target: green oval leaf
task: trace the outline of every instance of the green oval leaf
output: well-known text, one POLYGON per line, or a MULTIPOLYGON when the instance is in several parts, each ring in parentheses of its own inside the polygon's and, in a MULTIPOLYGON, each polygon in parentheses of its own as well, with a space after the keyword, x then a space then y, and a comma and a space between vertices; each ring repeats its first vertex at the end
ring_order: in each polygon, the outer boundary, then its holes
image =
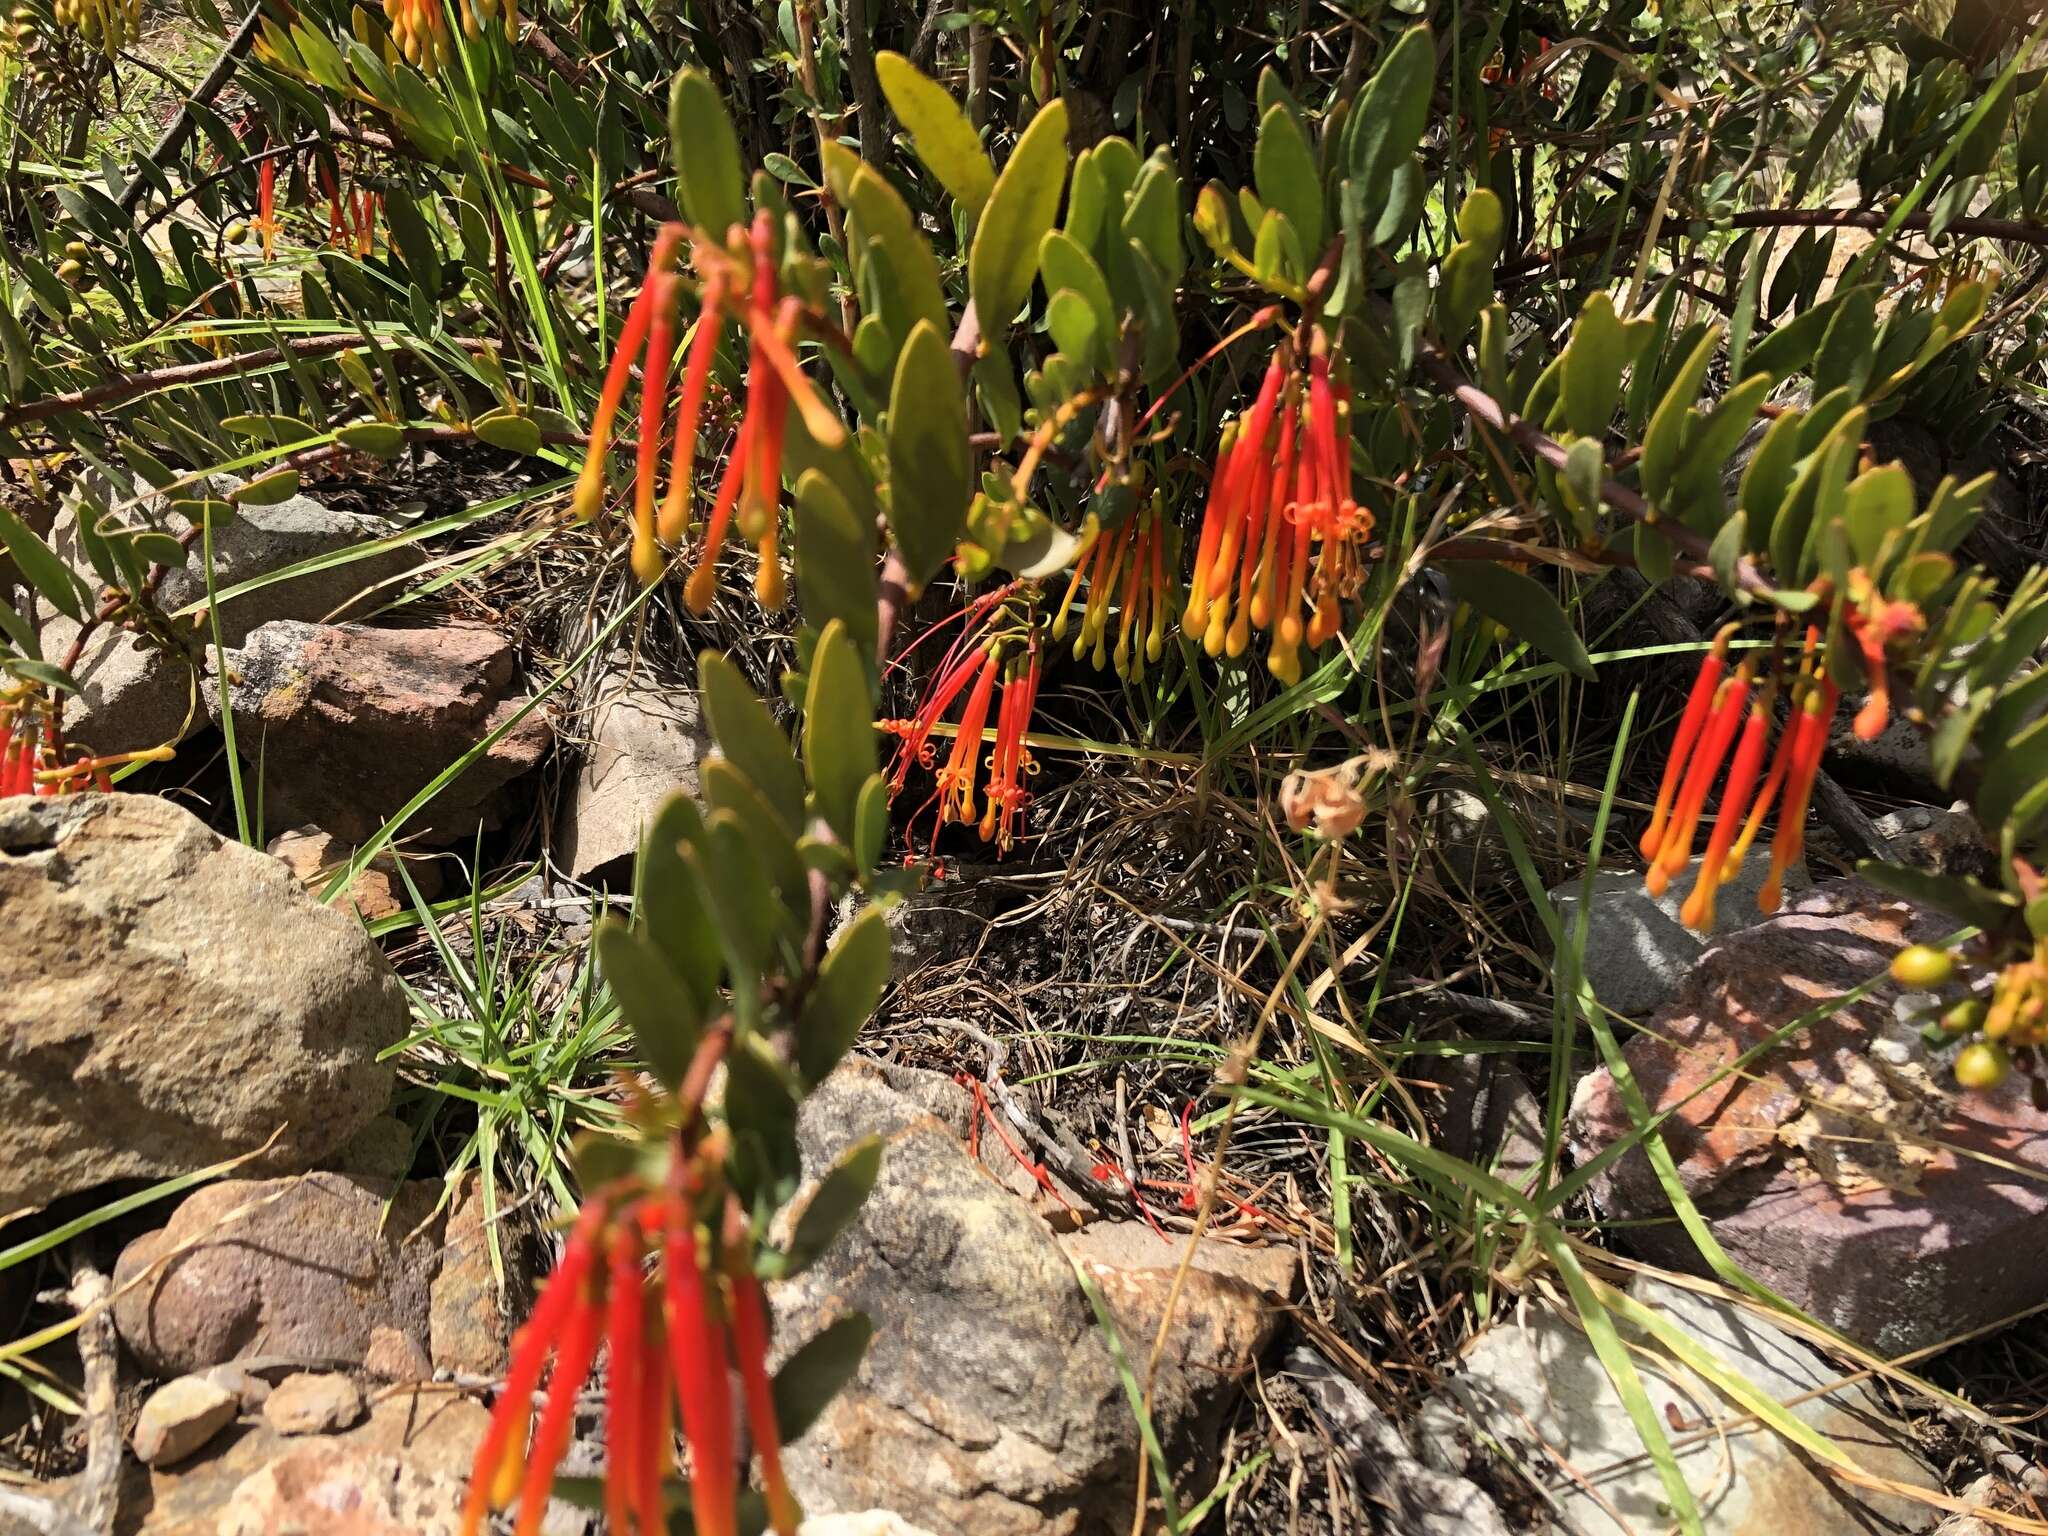
POLYGON ((888 435, 891 482, 889 513, 890 531, 913 583, 921 588, 951 554, 958 541, 973 488, 971 455, 967 438, 967 401, 947 340, 929 321, 920 321, 911 331, 899 356, 891 390, 888 435))
POLYGON ((1496 622, 1578 676, 1591 680, 1596 674, 1584 644, 1557 600, 1546 588, 1528 576, 1489 561, 1459 560, 1441 562, 1453 598, 1496 622))
POLYGON ((885 50, 876 55, 875 69, 888 103, 908 131, 916 154, 951 196, 977 216, 987 202, 995 182, 994 169, 970 121, 949 92, 921 72, 903 55, 885 50))
POLYGON ((842 621, 828 623, 814 649, 805 704, 803 756, 818 809, 843 844, 854 839, 856 810, 863 785, 876 766, 876 742, 867 670, 842 621))
POLYGON ((1066 144, 1067 114, 1064 102, 1057 98, 1046 104, 1022 134, 989 197, 969 255, 969 288, 983 332, 995 336, 1007 331, 1036 274, 1040 244, 1057 216, 1068 163, 1066 144))
POLYGON ((373 421, 356 423, 337 429, 336 436, 338 441, 350 448, 384 460, 392 459, 403 449, 405 442, 404 429, 392 423, 373 421))
POLYGON ((268 506, 283 502, 297 493, 300 485, 299 471, 287 468, 276 470, 248 482, 230 492, 230 501, 239 506, 268 506))
POLYGON ((492 447, 526 456, 538 454, 542 442, 540 426, 529 416, 505 407, 474 419, 472 428, 479 440, 492 447))
POLYGON ((737 137, 720 94, 704 72, 695 68, 680 69, 672 84, 669 101, 669 127, 678 182, 678 200, 686 216, 712 238, 721 242, 733 225, 746 222, 745 180, 737 137))

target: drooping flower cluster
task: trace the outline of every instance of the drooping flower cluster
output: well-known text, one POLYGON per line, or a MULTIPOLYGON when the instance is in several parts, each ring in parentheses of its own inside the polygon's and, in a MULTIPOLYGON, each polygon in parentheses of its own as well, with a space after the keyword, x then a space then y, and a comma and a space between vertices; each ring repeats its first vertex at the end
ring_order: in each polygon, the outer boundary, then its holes
POLYGON ((1041 675, 1042 630, 1030 598, 1017 583, 983 594, 961 612, 962 630, 934 672, 934 678, 912 719, 879 721, 880 728, 900 738, 891 778, 891 793, 901 793, 913 764, 930 770, 938 761, 931 739, 957 700, 966 695, 947 760, 936 768, 934 842, 939 828, 951 822, 977 826, 981 839, 1007 851, 1013 845, 1031 796, 1025 784, 1036 768, 1027 740, 1041 675), (983 767, 982 747, 992 711, 997 723, 980 810, 977 814, 976 781, 983 767))
POLYGON ((588 1198, 531 1316, 515 1336, 507 1377, 476 1459, 461 1524, 464 1536, 474 1536, 490 1512, 517 1504, 516 1536, 538 1532, 573 1428, 577 1399, 603 1347, 607 1357, 607 1454, 605 1496, 608 1529, 620 1536, 656 1536, 669 1530, 662 1485, 674 1466, 673 1427, 677 1410, 689 1456, 692 1516, 699 1536, 734 1536, 740 1443, 730 1382, 735 1372, 772 1526, 778 1536, 794 1536, 800 1514, 781 1470, 780 1435, 766 1362, 769 1340, 766 1308, 739 1204, 717 1178, 723 1138, 711 1137, 689 1159, 679 1156, 664 1188, 628 1179, 588 1198), (537 1417, 533 1404, 547 1378, 537 1417))
POLYGON ((774 220, 762 211, 747 232, 735 227, 724 246, 698 238, 690 254, 701 284, 701 304, 685 360, 673 418, 667 486, 657 511, 656 495, 683 278, 674 268, 689 233, 681 224, 666 225, 657 236, 645 281, 622 326, 603 386, 571 510, 578 521, 594 518, 603 505, 606 454, 635 361, 642 363, 643 383, 632 517, 632 566, 644 583, 658 580, 664 569, 663 547, 680 546, 690 524, 696 451, 722 326, 729 318, 743 325, 749 340, 745 409, 683 592, 692 612, 707 612, 715 594, 717 556, 733 523, 758 553, 757 597, 769 609, 781 608, 787 595, 779 551, 783 442, 790 409, 829 414, 798 367, 795 348, 802 307, 797 297, 779 293, 774 220))
POLYGON ((107 57, 112 58, 131 40, 139 35, 142 12, 142 0, 55 0, 51 15, 58 26, 76 29, 84 38, 96 44, 107 57))
POLYGON ((325 156, 318 161, 318 178, 321 190, 328 200, 329 225, 328 243, 332 247, 350 252, 360 259, 370 256, 374 248, 376 222, 384 204, 382 194, 357 182, 346 187, 334 162, 325 156))
POLYGON ((1285 341, 1276 349, 1253 407, 1227 431, 1208 497, 1184 618, 1185 630, 1212 655, 1243 656, 1254 628, 1272 632, 1267 666, 1290 685, 1301 677, 1300 650, 1318 648, 1338 633, 1342 602, 1355 593, 1363 577, 1362 547, 1373 527, 1373 515, 1352 496, 1349 387, 1334 372, 1328 338, 1316 329, 1302 367, 1294 343, 1285 341))
POLYGON ((111 770, 136 762, 168 760, 173 754, 168 746, 98 757, 65 740, 54 717, 41 711, 33 694, 10 703, 0 699, 0 799, 18 795, 50 796, 91 790, 112 791, 111 770))
POLYGON ((1085 580, 1087 591, 1072 653, 1078 660, 1088 656, 1098 671, 1112 661, 1119 677, 1142 678, 1148 664, 1160 661, 1169 622, 1169 573, 1177 568, 1177 530, 1165 514, 1163 497, 1158 495, 1114 528, 1100 533, 1076 561, 1068 587, 1050 622, 1050 639, 1060 642, 1066 634, 1071 610, 1085 580), (1112 652, 1108 640, 1113 598, 1117 609, 1116 637, 1112 652))
POLYGON ((1681 910, 1682 921, 1700 932, 1713 928, 1716 891, 1740 864, 1774 804, 1778 813, 1769 873, 1757 896, 1760 911, 1776 912, 1782 898, 1783 875, 1802 853, 1806 812, 1839 699, 1839 688, 1825 675, 1816 630, 1809 630, 1805 649, 1787 687, 1788 718, 1766 770, 1765 761, 1781 681, 1773 672, 1758 686, 1754 667, 1747 660, 1728 672, 1729 626, 1718 634, 1694 681, 1674 737, 1649 826, 1638 846, 1648 863, 1645 886, 1658 897, 1688 865, 1710 794, 1732 747, 1734 753, 1697 880, 1681 910))

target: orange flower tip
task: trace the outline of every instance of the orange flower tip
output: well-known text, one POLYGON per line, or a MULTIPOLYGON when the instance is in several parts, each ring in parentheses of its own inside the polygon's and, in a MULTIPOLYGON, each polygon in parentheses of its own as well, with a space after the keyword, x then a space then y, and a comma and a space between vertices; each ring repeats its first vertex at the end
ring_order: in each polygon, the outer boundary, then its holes
POLYGON ((1853 724, 1853 732, 1857 739, 1865 741, 1873 740, 1884 732, 1889 722, 1889 710, 1887 702, 1883 699, 1874 697, 1867 702, 1858 713, 1853 724))
POLYGON ((594 520, 602 508, 604 481, 601 467, 593 460, 585 469, 573 493, 570 508, 571 519, 577 523, 587 523, 594 520))
POLYGON ((784 606, 786 599, 786 586, 783 572, 778 559, 772 553, 764 552, 756 583, 757 599, 766 610, 778 610, 784 606))
POLYGON ((659 546, 652 537, 641 535, 634 538, 630 558, 632 569, 642 586, 650 586, 660 579, 665 565, 659 546))
POLYGON ((1670 874, 1660 861, 1652 864, 1645 874, 1645 888, 1653 899, 1660 899, 1669 886, 1670 874))
POLYGON ((693 615, 701 617, 709 612, 715 595, 715 568, 708 560, 691 572, 684 585, 684 604, 693 615))

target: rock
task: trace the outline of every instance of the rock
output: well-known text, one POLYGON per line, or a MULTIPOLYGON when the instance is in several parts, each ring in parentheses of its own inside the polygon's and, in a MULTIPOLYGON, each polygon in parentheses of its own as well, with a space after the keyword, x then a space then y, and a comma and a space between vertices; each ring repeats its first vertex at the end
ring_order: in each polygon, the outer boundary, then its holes
MULTIPOLYGON (((272 840, 266 851, 286 864, 296 878, 318 896, 335 872, 346 865, 355 852, 318 828, 307 826, 282 834, 272 840)), ((368 922, 413 909, 414 901, 398 872, 398 856, 388 849, 378 854, 350 886, 345 899, 368 922)), ((407 871, 422 898, 430 902, 440 894, 443 884, 438 862, 432 859, 407 859, 407 871)))
MULTIPOLYGON (((205 718, 206 705, 194 693, 198 676, 189 664, 110 628, 89 641, 76 674, 82 691, 66 713, 72 737, 103 753, 137 750, 176 740, 205 718)), ((303 495, 266 507, 242 507, 214 535, 215 589, 222 591, 308 561, 389 538, 395 529, 383 520, 329 508, 303 495)), ((419 565, 418 551, 407 546, 374 550, 356 561, 290 576, 221 602, 222 643, 234 647, 256 626, 278 619, 320 620, 344 611, 360 594, 396 581, 419 565)), ((196 551, 184 568, 168 572, 158 587, 158 600, 167 613, 205 604, 206 580, 196 551)), ((93 583, 98 580, 77 540, 75 506, 64 508, 51 535, 54 549, 93 583)), ((79 633, 75 621, 46 612, 42 640, 45 655, 62 656, 79 633)), ((188 520, 167 511, 161 524, 175 535, 189 530, 188 520)), ((202 649, 211 643, 210 631, 201 627, 195 638, 202 649)))
POLYGON ((1995 862, 1966 801, 1958 801, 1945 811, 1931 806, 1910 806, 1874 819, 1873 827, 1886 844, 1886 858, 1939 874, 1989 876, 1995 862))
POLYGON ((229 1180, 200 1189, 182 1201, 166 1227, 131 1241, 116 1263, 114 1316, 120 1336, 144 1368, 157 1375, 193 1371, 247 1356, 274 1355, 333 1364, 363 1365, 378 1328, 410 1340, 422 1363, 429 1329, 429 1290, 440 1252, 439 1222, 431 1217, 441 1188, 437 1181, 398 1185, 317 1172, 290 1180, 229 1180), (163 1266, 137 1282, 160 1259, 163 1266))
POLYGON ((799 1528, 798 1536, 933 1536, 929 1532, 906 1521, 892 1511, 874 1510, 853 1514, 841 1514, 818 1516, 805 1520, 799 1528))
POLYGON ((1432 793, 1423 804, 1423 819, 1428 830, 1426 844, 1443 864, 1458 885, 1471 888, 1482 878, 1506 867, 1509 862, 1508 845, 1489 806, 1482 796, 1465 789, 1451 788, 1432 793))
POLYGON ((400 1383, 417 1383, 431 1380, 433 1367, 429 1351, 414 1334, 400 1328, 379 1324, 371 1328, 368 1342, 363 1351, 362 1366, 367 1375, 377 1380, 400 1383))
POLYGON ((595 700, 582 727, 588 734, 584 764, 562 814, 560 859, 573 881, 621 883, 628 875, 627 863, 637 854, 642 831, 661 804, 677 790, 695 795, 699 762, 713 745, 696 691, 647 674, 645 663, 637 676, 621 658, 598 676, 595 700))
POLYGON ((392 1114, 381 1114, 372 1118, 328 1160, 331 1170, 346 1174, 393 1181, 403 1178, 409 1173, 414 1156, 413 1133, 403 1120, 392 1114))
POLYGON ((157 1389, 143 1402, 130 1439, 136 1456, 148 1466, 169 1465, 191 1456, 236 1418, 241 1406, 238 1393, 203 1376, 191 1375, 178 1378, 157 1389))
POLYGON ((1417 1071, 1422 1080, 1442 1087, 1434 1118, 1439 1129, 1433 1144, 1452 1156, 1490 1170, 1498 1177, 1520 1188, 1542 1162, 1547 1126, 1543 1110, 1511 1056, 1476 1049, 1418 1062, 1417 1071))
MULTIPOLYGON (((1138 1452, 1132 1415, 1074 1266, 1082 1262, 1126 1339, 1149 1341, 1170 1285, 1178 1250, 1151 1237, 1159 1267, 1127 1268, 1117 1255, 1138 1239, 1125 1235, 1077 1262, 1037 1217, 971 1159, 954 1126, 924 1107, 923 1098, 958 1103, 958 1091, 945 1078, 852 1062, 835 1073, 802 1107, 805 1176, 814 1180, 848 1143, 871 1133, 886 1138, 880 1182, 836 1246, 805 1274, 772 1288, 784 1353, 849 1310, 865 1312, 876 1326, 874 1340, 855 1380, 785 1454, 793 1487, 808 1507, 824 1510, 894 1510, 945 1536, 1064 1536, 1128 1516, 1128 1484, 1138 1452)), ((1154 1418, 1171 1456, 1197 1482, 1213 1448, 1204 1439, 1274 1331, 1278 1312, 1254 1283, 1206 1266, 1193 1273, 1158 1383, 1154 1418)), ((1261 1276, 1281 1278, 1274 1256, 1260 1255, 1261 1276)))
MULTIPOLYGON (((1425 1456, 1441 1469, 1464 1470, 1478 1436, 1500 1444, 1507 1459, 1555 1501, 1568 1528, 1585 1536, 1619 1536, 1671 1527, 1664 1488, 1600 1362, 1575 1319, 1535 1305, 1482 1333, 1419 1417, 1425 1456)), ((1642 1348, 1632 1355, 1659 1421, 1684 1427, 1670 1434, 1678 1463, 1701 1509, 1708 1536, 1834 1536, 1925 1531, 1933 1524, 1934 1510, 1907 1496, 1860 1487, 1828 1476, 1790 1442, 1757 1423, 1653 1342, 1635 1335, 1642 1348)), ((1753 1310, 1695 1294, 1647 1276, 1631 1285, 1633 1298, 1667 1317, 1703 1348, 1840 1447, 1865 1473, 1913 1487, 1938 1490, 1941 1482, 1913 1451, 1908 1432, 1884 1419, 1876 1399, 1863 1384, 1846 1384, 1815 1352, 1753 1310)))
MULTIPOLYGON (((1899 946, 1939 938, 1955 925, 1854 880, 1818 886, 1780 916, 1710 945, 1684 990, 1626 1050, 1633 1077, 1653 1111, 1672 1110, 1662 1134, 1683 1185, 1723 1248, 1756 1279, 1860 1343, 1887 1356, 1918 1350, 2048 1300, 2048 1280, 2034 1258, 2048 1238, 2048 1191, 2024 1172, 2048 1159, 2048 1115, 2033 1106, 2023 1073, 1990 1093, 1960 1094, 1895 1010, 1900 994, 1884 973, 1899 946), (1734 1059, 1764 1037, 1874 978, 1882 978, 1869 995, 1829 1013, 1737 1076, 1724 1075, 1734 1059)), ((1705 1268, 1669 1212, 1661 1186, 1640 1150, 1632 1150, 1594 1181, 1596 1198, 1639 1252, 1670 1267, 1705 1268)), ((1604 1068, 1580 1084, 1569 1125, 1573 1152, 1583 1162, 1629 1132, 1631 1118, 1604 1068)))
MULTIPOLYGON (((431 1287, 429 1316, 431 1366, 453 1372, 459 1376, 499 1377, 508 1363, 510 1326, 505 1302, 492 1267, 480 1177, 472 1170, 460 1179, 450 1197, 439 1267, 431 1287)), ((511 1225, 500 1223, 499 1234, 509 1280, 517 1282, 522 1275, 521 1252, 511 1225)), ((524 1294, 515 1297, 517 1313, 526 1312, 524 1294)))
MULTIPOLYGON (((261 757, 268 807, 284 821, 311 823, 351 846, 367 840, 418 791, 512 717, 526 702, 515 696, 516 669, 513 643, 488 626, 464 623, 414 631, 279 621, 254 629, 241 649, 229 652, 231 700, 239 746, 252 766, 261 757)), ((463 839, 498 822, 504 786, 537 765, 552 739, 546 720, 537 712, 528 715, 442 792, 407 831, 438 841, 463 839)), ((208 690, 210 710, 219 708, 216 690, 208 690)))
POLYGON ((263 1407, 263 1417, 271 1429, 284 1436, 324 1434, 352 1427, 361 1417, 365 1407, 362 1392, 352 1379, 344 1375, 303 1372, 288 1377, 271 1392, 263 1407))
MULTIPOLYGON (((1681 924, 1680 912, 1702 862, 1695 856, 1685 873, 1672 881, 1662 898, 1652 898, 1644 887, 1641 872, 1602 869, 1595 874, 1582 963, 1583 973, 1602 1005, 1628 1016, 1645 1015, 1675 996, 1708 942, 1681 924)), ((1768 845, 1755 846, 1718 893, 1713 934, 1722 935, 1761 920, 1755 901, 1769 871, 1768 845)), ((1578 921, 1581 886, 1575 879, 1548 892, 1568 936, 1578 921)), ((1810 885, 1803 864, 1788 869, 1784 883, 1786 898, 1810 885)))
POLYGON ((218 1442, 214 1453, 176 1468, 133 1473, 122 1492, 121 1507, 140 1536, 455 1536, 471 1464, 489 1416, 473 1399, 440 1391, 400 1392, 376 1401, 367 1419, 348 1431, 325 1437, 287 1438, 262 1421, 218 1442))
POLYGON ((388 964, 352 916, 319 907, 273 859, 221 838, 179 805, 156 796, 90 795, 0 803, 0 906, 10 941, 11 982, 0 990, 0 1210, 15 1210, 118 1179, 173 1177, 260 1148, 277 1133, 257 1172, 305 1167, 335 1150, 387 1104, 395 1068, 377 1058, 410 1028, 405 996, 388 964))
POLYGON ((1287 1372, 1299 1382, 1349 1467, 1358 1487, 1375 1503, 1396 1516, 1389 1528, 1408 1536, 1509 1536, 1509 1527, 1483 1490, 1458 1475, 1423 1465, 1393 1422, 1362 1389, 1336 1371, 1317 1351, 1305 1345, 1296 1347, 1287 1357, 1287 1372))
POLYGON ((1870 740, 1859 739, 1851 729, 1855 713, 1862 700, 1860 695, 1846 695, 1831 726, 1825 760, 1827 770, 1846 784, 1874 788, 1890 796, 1929 800, 1947 800, 1947 794, 1936 782, 1932 765, 1929 735, 1895 712, 1884 730, 1870 740))

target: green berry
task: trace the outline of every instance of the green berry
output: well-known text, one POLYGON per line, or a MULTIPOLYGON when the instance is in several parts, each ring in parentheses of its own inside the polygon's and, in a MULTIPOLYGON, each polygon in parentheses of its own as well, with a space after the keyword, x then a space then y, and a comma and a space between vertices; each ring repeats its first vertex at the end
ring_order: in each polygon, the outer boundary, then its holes
POLYGON ((1895 957, 1890 968, 1891 977, 1903 986, 1917 990, 1927 990, 1943 986, 1954 973, 1954 959, 1947 951, 1924 945, 1912 945, 1900 951, 1895 957))
POLYGON ((1995 1087, 2009 1074, 2010 1060, 2005 1050, 1996 1043, 1981 1041, 1968 1044, 1958 1053, 1954 1066, 1954 1073, 1957 1083, 1966 1089, 1983 1090, 1995 1087))

